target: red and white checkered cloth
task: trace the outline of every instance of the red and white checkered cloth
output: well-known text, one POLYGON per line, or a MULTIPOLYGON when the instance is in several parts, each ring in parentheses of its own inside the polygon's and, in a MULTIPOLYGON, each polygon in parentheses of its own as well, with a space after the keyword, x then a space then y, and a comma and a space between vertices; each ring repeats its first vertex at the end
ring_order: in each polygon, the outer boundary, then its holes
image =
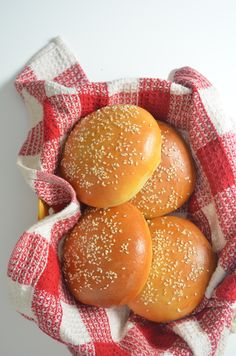
POLYGON ((233 307, 236 300, 236 200, 236 136, 233 132, 233 124, 222 110, 215 90, 207 79, 191 68, 187 67, 176 70, 172 81, 142 78, 93 83, 89 81, 74 56, 60 39, 55 39, 35 56, 16 79, 16 88, 24 100, 30 114, 30 126, 28 136, 19 153, 18 164, 27 182, 41 199, 45 201, 59 212, 40 221, 23 233, 12 252, 8 268, 8 274, 11 296, 16 309, 27 318, 37 323, 41 330, 53 338, 66 344, 74 355, 197 355, 201 356, 222 355, 233 317, 233 307), (106 309, 82 305, 76 302, 67 291, 62 278, 60 267, 60 242, 67 231, 73 227, 80 215, 80 205, 71 186, 61 178, 55 175, 62 144, 71 127, 82 117, 104 106, 119 103, 135 104, 145 108, 157 118, 168 122, 180 130, 190 145, 197 168, 197 183, 195 192, 186 208, 187 214, 198 226, 211 242, 219 257, 218 266, 208 286, 204 300, 191 316, 165 325, 149 322, 130 314, 127 307, 121 307, 106 309))

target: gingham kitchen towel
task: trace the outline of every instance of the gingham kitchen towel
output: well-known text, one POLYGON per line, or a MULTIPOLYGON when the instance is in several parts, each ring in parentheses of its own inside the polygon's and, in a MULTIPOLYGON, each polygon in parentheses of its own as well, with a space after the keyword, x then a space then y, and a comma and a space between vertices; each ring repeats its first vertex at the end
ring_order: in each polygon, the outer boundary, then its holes
POLYGON ((197 355, 201 356, 222 355, 233 317, 233 307, 236 300, 236 189, 235 181, 236 173, 236 138, 232 122, 223 111, 215 90, 207 79, 191 68, 185 67, 174 72, 173 81, 143 78, 124 79, 107 82, 90 83, 77 60, 61 40, 57 37, 34 57, 16 79, 16 87, 23 99, 30 114, 30 125, 28 135, 19 153, 18 164, 27 182, 41 199, 45 201, 58 212, 44 219, 25 231, 18 241, 11 255, 8 268, 8 275, 11 297, 17 311, 37 324, 39 328, 53 338, 67 345, 74 355, 197 355), (145 108, 157 118, 168 122, 180 130, 189 144, 197 167, 197 183, 195 191, 186 209, 189 218, 193 220, 211 242, 219 258, 217 268, 208 286, 204 299, 191 316, 168 324, 153 323, 134 316, 126 307, 105 309, 82 305, 76 302, 68 292, 63 281, 60 268, 60 250, 61 242, 68 230, 72 228, 80 216, 80 205, 71 186, 56 174, 62 146, 67 134, 79 119, 103 106, 118 103, 126 103, 135 104, 145 108))

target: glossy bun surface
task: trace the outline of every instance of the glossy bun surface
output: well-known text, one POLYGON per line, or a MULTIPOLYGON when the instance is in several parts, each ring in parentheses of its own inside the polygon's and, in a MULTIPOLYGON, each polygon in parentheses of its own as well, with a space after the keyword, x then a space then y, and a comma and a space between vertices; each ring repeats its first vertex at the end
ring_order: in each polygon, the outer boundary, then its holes
POLYGON ((105 209, 88 209, 66 239, 63 248, 63 269, 65 280, 69 289, 76 299, 84 303, 104 307, 127 304, 131 300, 141 291, 147 279, 150 269, 152 257, 152 245, 150 233, 147 223, 138 209, 129 203, 126 203, 116 207, 105 209))
POLYGON ((90 206, 104 208, 119 205, 130 200, 143 186, 150 177, 160 162, 161 156, 161 131, 156 121, 150 113, 140 107, 133 105, 116 105, 105 107, 96 111, 79 121, 67 138, 62 156, 60 168, 61 175, 73 186, 80 201, 90 206))
POLYGON ((162 139, 161 158, 161 162, 153 174, 146 183, 142 189, 131 201, 132 203, 140 209, 146 218, 153 218, 159 216, 165 215, 177 209, 189 198, 193 191, 195 186, 195 169, 190 152, 184 141, 178 132, 168 124, 158 121, 159 126, 161 130, 162 139))
POLYGON ((188 220, 172 216, 159 217, 150 221, 149 226, 152 238, 153 248, 153 257, 151 269, 148 279, 141 293, 132 301, 128 305, 135 313, 155 322, 166 322, 184 317, 193 311, 202 299, 211 276, 216 266, 215 257, 208 241, 197 227, 188 220))

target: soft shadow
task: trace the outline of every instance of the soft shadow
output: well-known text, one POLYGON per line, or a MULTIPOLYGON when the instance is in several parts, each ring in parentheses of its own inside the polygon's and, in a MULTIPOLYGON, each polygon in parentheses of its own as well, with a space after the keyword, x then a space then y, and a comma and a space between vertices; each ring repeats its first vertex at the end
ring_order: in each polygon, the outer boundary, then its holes
POLYGON ((27 131, 28 114, 21 99, 14 86, 15 75, 0 87, 0 104, 1 150, 1 196, 1 221, 2 242, 4 246, 3 256, 4 264, 6 267, 10 252, 23 231, 36 221, 36 199, 34 194, 21 175, 16 165, 17 154, 26 137, 27 131))
POLYGON ((16 165, 17 154, 27 134, 27 130, 28 114, 21 99, 14 86, 15 75, 0 87, 0 126, 1 138, 0 142, 1 168, 0 180, 1 198, 0 206, 1 228, 1 242, 0 255, 2 268, 0 270, 1 292, 1 297, 0 310, 2 323, 1 334, 2 340, 8 340, 1 348, 0 355, 10 355, 16 349, 12 343, 10 338, 14 338, 15 344, 24 343, 28 349, 27 355, 32 354, 32 342, 36 342, 45 350, 51 351, 58 355, 69 355, 67 349, 43 333, 39 331, 35 324, 21 317, 14 309, 10 302, 6 269, 11 252, 20 236, 24 231, 36 221, 37 217, 37 204, 36 197, 24 180, 16 165))

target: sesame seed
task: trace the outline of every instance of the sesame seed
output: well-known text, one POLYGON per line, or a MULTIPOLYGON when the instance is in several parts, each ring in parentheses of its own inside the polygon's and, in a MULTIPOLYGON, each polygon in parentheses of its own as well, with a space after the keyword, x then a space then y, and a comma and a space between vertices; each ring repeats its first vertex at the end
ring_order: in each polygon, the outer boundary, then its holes
MULTIPOLYGON (((142 143, 139 138, 143 124, 140 118, 141 116, 139 107, 132 105, 114 105, 111 107, 102 108, 82 119, 75 127, 69 136, 62 156, 61 165, 68 181, 72 184, 76 181, 77 186, 84 189, 87 194, 91 196, 91 187, 98 185, 107 189, 112 188, 112 176, 116 179, 115 184, 119 185, 119 176, 127 174, 132 165, 132 171, 129 172, 135 174, 133 166, 138 166, 143 159, 137 160, 139 153, 136 148, 137 142, 142 143), (117 138, 117 128, 119 128, 120 132, 117 138), (123 163, 121 157, 125 157, 123 163), (129 133, 129 140, 126 138, 129 133), (119 171, 123 168, 122 173, 119 171)), ((141 151, 145 144, 145 140, 140 148, 141 151)))
MULTIPOLYGON (((197 253, 196 248, 194 244, 195 240, 194 235, 187 228, 183 229, 172 217, 161 217, 158 227, 150 220, 147 221, 149 225, 151 232, 153 244, 153 257, 151 270, 145 288, 144 288, 140 297, 142 302, 146 305, 157 303, 161 295, 163 296, 170 295, 169 299, 167 303, 169 306, 174 300, 181 304, 182 298, 189 299, 189 297, 186 293, 186 289, 189 288, 188 279, 191 283, 195 283, 200 278, 204 270, 203 266, 195 264, 197 253), (173 254, 177 253, 179 254, 179 260, 173 260, 173 254), (153 281, 158 280, 158 285, 154 286, 153 281), (186 276, 186 267, 189 272, 186 276), (176 231, 179 234, 176 236, 176 231)), ((189 285, 192 289, 192 284, 189 285)))

